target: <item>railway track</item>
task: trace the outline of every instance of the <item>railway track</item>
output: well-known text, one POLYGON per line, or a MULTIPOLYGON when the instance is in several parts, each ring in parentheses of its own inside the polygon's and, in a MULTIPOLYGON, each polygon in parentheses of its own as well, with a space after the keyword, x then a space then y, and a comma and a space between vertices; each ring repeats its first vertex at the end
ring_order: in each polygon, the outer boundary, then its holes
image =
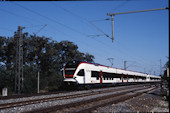
POLYGON ((115 104, 119 102, 121 102, 134 97, 138 96, 151 90, 156 89, 154 88, 156 87, 152 88, 148 86, 149 87, 141 88, 142 87, 138 88, 134 88, 128 91, 124 91, 118 92, 114 94, 112 94, 105 96, 98 97, 91 99, 81 101, 77 102, 70 103, 62 105, 59 105, 45 109, 41 109, 33 111, 31 112, 36 113, 42 113, 40 112, 49 113, 56 113, 63 112, 61 113, 69 112, 73 113, 86 112, 91 112, 91 111, 96 109, 96 108, 104 106, 108 104, 115 104))
POLYGON ((87 104, 83 104, 82 102, 82 104, 77 106, 78 107, 74 107, 70 109, 68 109, 62 112, 68 111, 66 112, 72 112, 77 113, 82 112, 80 113, 85 112, 90 112, 100 107, 105 106, 111 104, 116 104, 120 102, 123 102, 127 100, 135 97, 147 92, 152 90, 156 88, 150 88, 146 90, 143 90, 143 91, 136 93, 138 92, 133 92, 117 95, 112 95, 100 98, 95 99, 89 103, 87 101, 87 104))
MULTIPOLYGON (((72 109, 73 112, 80 112, 84 110, 85 111, 87 111, 88 109, 92 109, 93 107, 92 108, 86 107, 83 107, 83 109, 80 107, 80 111, 78 108, 75 107, 84 105, 83 106, 87 103, 87 106, 90 106, 91 102, 97 102, 100 103, 99 101, 103 101, 102 103, 106 103, 104 101, 108 101, 106 100, 114 97, 114 98, 119 97, 121 98, 119 100, 122 98, 128 97, 131 98, 132 96, 133 95, 129 95, 139 90, 143 90, 147 88, 147 90, 151 87, 149 84, 145 84, 145 86, 141 85, 130 86, 122 87, 116 87, 103 90, 93 90, 76 94, 71 94, 60 96, 53 97, 47 98, 37 99, 33 100, 29 100, 17 102, 8 103, 0 104, 0 112, 2 112, 6 110, 10 112, 10 109, 17 108, 17 107, 21 107, 33 104, 41 104, 47 102, 51 102, 51 101, 55 102, 60 101, 64 101, 72 99, 72 100, 74 99, 83 100, 81 101, 74 101, 63 104, 57 105, 52 106, 54 107, 50 107, 45 109, 37 108, 40 110, 34 110, 31 112, 51 112, 58 111, 58 112, 63 109, 67 111, 63 111, 63 112, 67 112, 71 110, 68 110, 68 111, 64 108, 68 108, 72 109), (89 97, 93 97, 94 95, 94 98, 86 99, 82 99, 83 98, 89 97), (120 97, 121 96, 126 96, 124 97, 120 97), (97 98, 96 96, 97 94, 97 98), (104 95, 106 96, 103 96, 104 95), (128 95, 130 96, 127 96, 128 95), (86 108, 86 110, 85 109, 86 108)), ((135 95, 138 95, 142 93, 140 93, 135 93, 135 95)), ((98 104, 94 103, 93 105, 97 105, 98 104)), ((24 112, 26 111, 22 111, 20 112, 24 112)), ((98 106, 100 106, 99 104, 98 106)))

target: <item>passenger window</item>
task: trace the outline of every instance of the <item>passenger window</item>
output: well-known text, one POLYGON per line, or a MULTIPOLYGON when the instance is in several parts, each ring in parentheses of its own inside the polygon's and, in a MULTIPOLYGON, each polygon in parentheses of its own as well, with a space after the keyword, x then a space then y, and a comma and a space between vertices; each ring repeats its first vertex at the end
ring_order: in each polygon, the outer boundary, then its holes
POLYGON ((78 73, 77 75, 80 76, 84 76, 84 69, 81 69, 78 73))

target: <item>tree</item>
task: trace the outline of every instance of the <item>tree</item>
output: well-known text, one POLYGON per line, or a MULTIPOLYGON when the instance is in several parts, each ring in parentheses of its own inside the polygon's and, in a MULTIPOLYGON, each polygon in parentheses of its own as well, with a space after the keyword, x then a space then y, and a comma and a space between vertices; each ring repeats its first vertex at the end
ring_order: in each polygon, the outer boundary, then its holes
POLYGON ((13 68, 15 60, 15 52, 14 39, 13 38, 9 38, 8 36, 8 38, 2 37, 0 37, 0 62, 3 62, 6 66, 7 69, 11 70, 13 68))
POLYGON ((0 90, 5 87, 9 89, 8 90, 9 92, 13 92, 14 90, 14 74, 15 76, 14 69, 15 53, 14 48, 15 48, 14 46, 13 39, 8 37, 9 38, 3 37, 0 36, 0 90))
POLYGON ((8 88, 8 92, 10 93, 14 92, 14 75, 15 75, 14 71, 10 70, 7 70, 4 65, 0 64, 0 90, 2 91, 3 88, 8 88))
POLYGON ((169 56, 168 58, 167 56, 168 60, 165 64, 164 66, 165 70, 163 75, 163 79, 166 80, 170 81, 169 80, 169 77, 167 77, 167 69, 169 66, 169 56))
MULTIPOLYGON (((83 53, 78 50, 78 46, 72 42, 71 42, 67 40, 59 42, 50 39, 44 36, 40 37, 41 36, 31 35, 24 33, 23 44, 23 58, 24 80, 24 87, 22 88, 22 92, 25 93, 35 93, 37 90, 37 76, 38 70, 40 73, 40 89, 44 89, 51 90, 56 89, 61 85, 63 78, 63 77, 60 70, 63 68, 63 64, 71 60, 80 60, 84 61, 93 62, 94 56, 88 53, 83 53)), ((10 87, 14 92, 15 62, 16 53, 15 51, 16 45, 14 37, 8 38, 4 37, 0 37, 0 66, 4 66, 3 67, 0 71, 0 82, 2 87, 0 87, 1 89, 4 87, 10 87)))
POLYGON ((86 53, 84 57, 84 60, 87 62, 93 62, 94 64, 94 59, 93 61, 94 57, 94 56, 88 53, 86 53))

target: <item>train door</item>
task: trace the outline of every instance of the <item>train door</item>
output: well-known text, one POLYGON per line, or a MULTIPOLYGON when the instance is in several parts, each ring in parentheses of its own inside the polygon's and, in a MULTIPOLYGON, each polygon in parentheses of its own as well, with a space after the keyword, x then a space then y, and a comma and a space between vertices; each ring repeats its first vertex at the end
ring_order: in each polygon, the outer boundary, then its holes
POLYGON ((123 78, 124 76, 122 72, 122 78, 121 76, 122 82, 123 84, 123 78))
POLYGON ((84 84, 88 84, 91 83, 91 71, 89 70, 85 70, 84 83, 84 84))
POLYGON ((103 72, 101 70, 99 73, 100 83, 104 82, 103 81, 102 79, 103 77, 103 72))
POLYGON ((79 82, 81 84, 86 82, 85 77, 85 71, 86 70, 82 69, 78 71, 80 72, 77 73, 77 77, 76 78, 79 82))

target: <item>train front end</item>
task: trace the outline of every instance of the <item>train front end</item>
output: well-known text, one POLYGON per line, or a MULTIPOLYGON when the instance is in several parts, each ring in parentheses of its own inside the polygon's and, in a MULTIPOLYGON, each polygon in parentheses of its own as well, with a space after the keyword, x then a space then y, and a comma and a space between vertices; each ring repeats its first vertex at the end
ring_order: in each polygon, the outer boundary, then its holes
POLYGON ((77 82, 75 75, 76 76, 75 74, 76 70, 78 67, 80 63, 79 61, 71 61, 69 62, 65 65, 63 73, 64 79, 64 84, 67 85, 73 86, 78 84, 78 80, 77 82))

